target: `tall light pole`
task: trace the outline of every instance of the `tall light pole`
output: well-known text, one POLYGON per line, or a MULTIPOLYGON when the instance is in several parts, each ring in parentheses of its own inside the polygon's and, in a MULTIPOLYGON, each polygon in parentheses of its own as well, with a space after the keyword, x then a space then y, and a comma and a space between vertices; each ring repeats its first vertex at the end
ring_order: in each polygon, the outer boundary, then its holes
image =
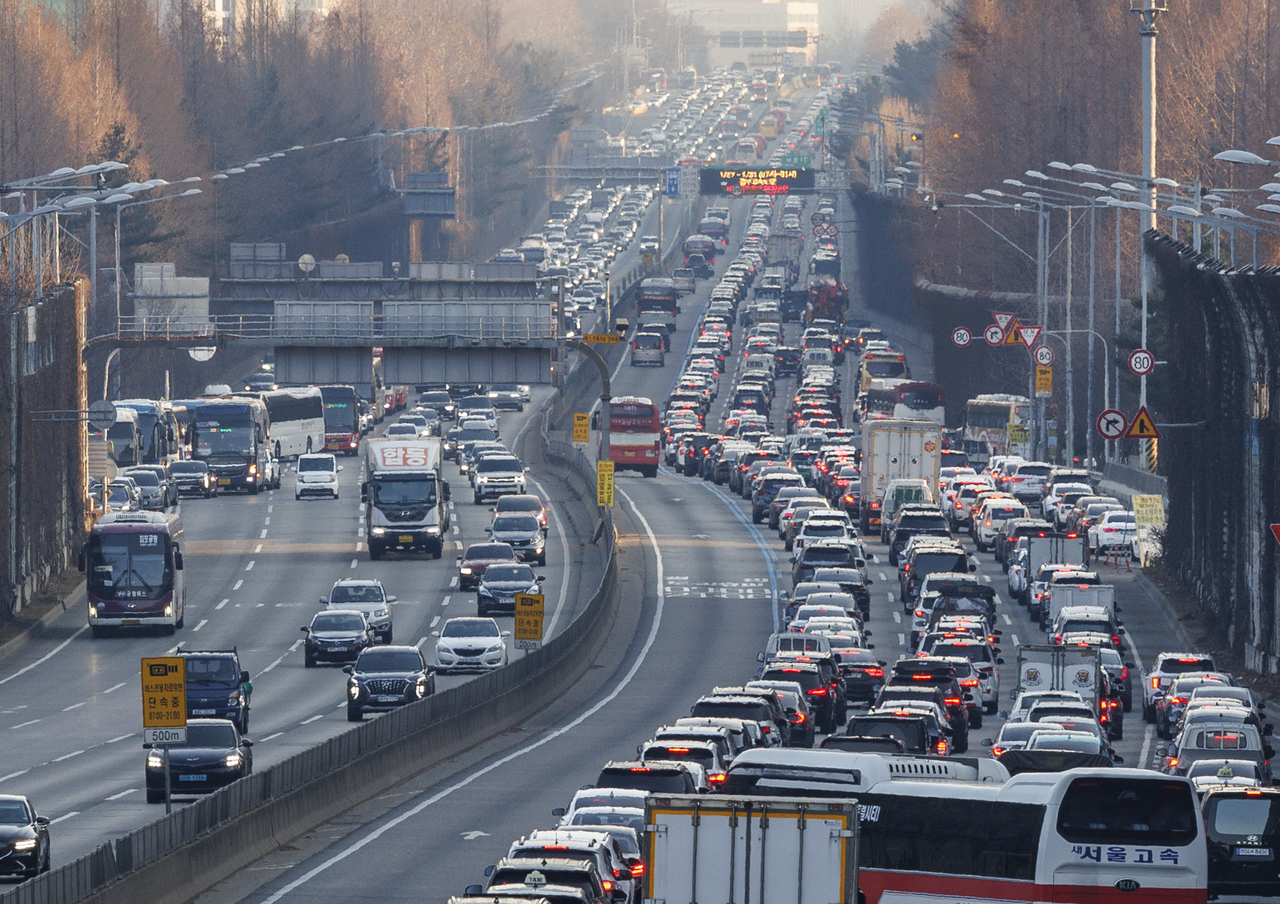
MULTIPOLYGON (((1131 0, 1131 11, 1139 17, 1142 46, 1142 94, 1143 116, 1142 175, 1147 182, 1145 186, 1148 206, 1152 212, 1143 217, 1143 231, 1155 228, 1156 191, 1153 182, 1155 178, 1157 97, 1156 90, 1156 39, 1158 32, 1156 25, 1160 13, 1168 10, 1167 0, 1131 0)), ((1146 308, 1146 280, 1144 276, 1143 330, 1145 334, 1146 308)))
POLYGON ((182 192, 155 198, 127 203, 118 204, 116 208, 115 241, 115 264, 116 268, 115 293, 117 324, 117 335, 120 335, 121 315, 121 284, 123 274, 121 264, 121 211, 126 208, 146 205, 183 197, 197 195, 202 193, 201 189, 193 188, 182 192))

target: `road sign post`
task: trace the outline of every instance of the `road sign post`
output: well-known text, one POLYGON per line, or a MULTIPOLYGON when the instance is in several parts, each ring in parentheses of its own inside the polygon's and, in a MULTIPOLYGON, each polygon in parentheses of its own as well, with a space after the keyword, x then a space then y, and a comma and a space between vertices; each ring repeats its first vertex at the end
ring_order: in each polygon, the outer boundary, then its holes
POLYGON ((601 507, 612 507, 614 503, 614 463, 610 461, 597 461, 597 504, 601 507))
POLYGON ((144 744, 161 745, 166 814, 171 813, 171 787, 169 763, 169 747, 171 743, 184 743, 186 739, 187 714, 185 668, 185 657, 143 657, 141 661, 141 679, 144 744))
POLYGON ((572 437, 572 443, 585 443, 589 442, 589 429, 590 417, 589 413, 583 412, 575 412, 572 437))
POLYGON ((517 647, 527 652, 542 646, 544 628, 544 594, 517 594, 515 598, 515 639, 517 647))

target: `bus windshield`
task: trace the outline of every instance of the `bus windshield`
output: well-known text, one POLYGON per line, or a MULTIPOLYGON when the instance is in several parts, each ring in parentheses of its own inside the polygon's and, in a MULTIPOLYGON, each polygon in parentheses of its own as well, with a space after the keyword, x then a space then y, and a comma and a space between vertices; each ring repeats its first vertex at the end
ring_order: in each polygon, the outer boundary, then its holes
POLYGON ((241 424, 227 423, 220 420, 197 421, 195 425, 195 453, 198 457, 215 458, 223 455, 239 458, 253 455, 253 431, 248 423, 241 424))
POLYGON ((88 544, 87 582, 97 595, 121 598, 152 598, 172 589, 172 574, 167 561, 168 538, 162 533, 103 533, 91 535, 88 544))
POLYGON ((1083 778, 1074 781, 1065 793, 1059 810, 1058 831, 1067 842, 1095 844, 1138 844, 1154 846, 1184 846, 1195 840, 1197 833, 1196 809, 1190 786, 1186 783, 1145 781, 1137 783, 1127 779, 1083 778))

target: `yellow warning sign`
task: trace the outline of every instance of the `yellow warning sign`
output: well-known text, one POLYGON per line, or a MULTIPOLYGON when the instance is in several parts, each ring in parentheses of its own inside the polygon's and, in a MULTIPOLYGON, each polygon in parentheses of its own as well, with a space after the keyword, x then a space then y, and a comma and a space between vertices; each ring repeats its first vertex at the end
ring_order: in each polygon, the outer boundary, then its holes
POLYGON ((185 657, 144 657, 141 661, 141 682, 143 709, 143 728, 183 728, 187 723, 185 657))
POLYGON ((1024 343, 1020 333, 1021 325, 1019 320, 1015 318, 1010 324, 1005 332, 1005 336, 1003 344, 1007 346, 1022 346, 1024 343))
POLYGON ((1047 398, 1052 395, 1053 385, 1053 374, 1052 367, 1047 367, 1037 366, 1035 378, 1035 394, 1037 398, 1047 398))
POLYGON ((573 443, 587 443, 589 440, 589 414, 584 412, 579 412, 574 414, 574 420, 572 438, 573 443))
POLYGON ((1142 406, 1134 417, 1125 435, 1127 438, 1142 439, 1158 439, 1161 435, 1146 407, 1142 406))
POLYGON ((597 466, 597 506, 613 507, 614 503, 614 463, 610 461, 598 461, 597 466))

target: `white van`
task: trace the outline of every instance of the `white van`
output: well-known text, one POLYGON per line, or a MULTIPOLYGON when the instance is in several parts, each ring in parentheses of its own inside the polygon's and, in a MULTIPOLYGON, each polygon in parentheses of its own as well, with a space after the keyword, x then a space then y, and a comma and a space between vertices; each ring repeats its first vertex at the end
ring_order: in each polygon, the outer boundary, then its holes
POLYGON ((640 331, 634 335, 631 343, 630 364, 634 366, 642 365, 659 366, 664 366, 665 362, 664 339, 659 333, 640 331))
POLYGON ((304 496, 329 496, 336 501, 339 497, 338 472, 342 470, 342 466, 338 465, 334 455, 327 453, 313 453, 298 456, 296 468, 295 499, 300 499, 304 496))
POLYGON ((811 348, 805 350, 801 359, 801 365, 802 371, 807 369, 811 366, 833 367, 834 363, 834 356, 830 348, 811 348))

